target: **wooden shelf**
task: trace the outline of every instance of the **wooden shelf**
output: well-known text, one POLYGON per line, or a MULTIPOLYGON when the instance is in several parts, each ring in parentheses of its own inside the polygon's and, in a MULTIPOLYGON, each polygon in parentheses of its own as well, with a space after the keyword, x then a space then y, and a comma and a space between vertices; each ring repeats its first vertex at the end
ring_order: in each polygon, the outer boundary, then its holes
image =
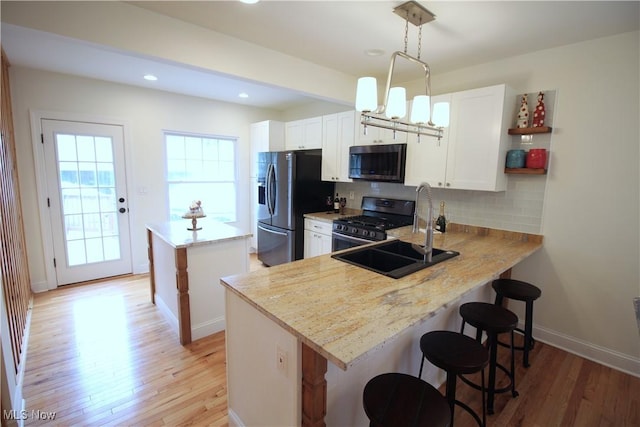
POLYGON ((542 175, 546 174, 547 170, 542 168, 538 169, 528 168, 505 168, 504 171, 505 174, 516 174, 537 175, 542 175))
POLYGON ((553 129, 550 127, 531 127, 527 128, 512 128, 508 129, 508 135, 530 135, 535 134, 550 133, 553 129))

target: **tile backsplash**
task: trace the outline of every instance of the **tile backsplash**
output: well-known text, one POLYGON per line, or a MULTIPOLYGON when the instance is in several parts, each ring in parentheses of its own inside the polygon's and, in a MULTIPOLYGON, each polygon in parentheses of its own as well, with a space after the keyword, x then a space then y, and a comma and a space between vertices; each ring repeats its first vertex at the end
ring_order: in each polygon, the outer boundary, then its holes
MULTIPOLYGON (((470 191, 432 188, 432 195, 434 210, 434 216, 438 214, 440 201, 445 201, 445 215, 448 221, 464 224, 537 234, 542 234, 542 218, 546 179, 546 175, 535 176, 527 175, 510 175, 508 179, 507 190, 502 192, 470 191)), ((343 197, 347 197, 347 207, 359 209, 362 196, 375 196, 399 199, 414 200, 416 187, 399 184, 368 182, 355 182, 351 183, 338 183, 335 190, 343 197), (354 193, 354 199, 349 199, 350 191, 354 193)), ((420 203, 420 217, 426 216, 426 203, 420 203)), ((427 199, 421 194, 421 202, 427 199)))

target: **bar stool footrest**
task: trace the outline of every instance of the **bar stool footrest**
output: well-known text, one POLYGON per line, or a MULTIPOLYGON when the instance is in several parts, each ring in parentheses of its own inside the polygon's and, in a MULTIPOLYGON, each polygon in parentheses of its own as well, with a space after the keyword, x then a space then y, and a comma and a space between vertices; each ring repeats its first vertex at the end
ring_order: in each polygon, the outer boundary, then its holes
POLYGON ((485 427, 482 421, 475 411, 466 404, 458 400, 454 400, 454 403, 463 409, 467 412, 473 417, 480 427, 485 427))
MULTIPOLYGON (((514 398, 519 396, 518 391, 514 389, 513 383, 513 379, 509 371, 502 364, 496 363, 496 367, 503 371, 505 375, 509 378, 509 384, 503 387, 494 389, 494 393, 503 393, 509 391, 511 391, 514 398)), ((469 386, 477 390, 482 390, 482 387, 478 385, 461 374, 459 374, 458 377, 463 382, 469 386)))

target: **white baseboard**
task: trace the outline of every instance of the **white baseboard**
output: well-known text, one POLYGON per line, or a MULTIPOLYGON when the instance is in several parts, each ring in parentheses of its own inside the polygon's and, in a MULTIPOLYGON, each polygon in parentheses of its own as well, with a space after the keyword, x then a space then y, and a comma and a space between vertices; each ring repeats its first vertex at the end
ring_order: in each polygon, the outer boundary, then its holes
POLYGON ((42 281, 40 282, 32 282, 31 284, 31 288, 34 293, 39 293, 46 292, 50 290, 46 281, 42 281))
POLYGON ((155 303, 159 310, 163 316, 167 321, 172 329, 179 335, 179 323, 177 318, 171 311, 164 301, 157 292, 155 295, 155 303))
POLYGON ((640 377, 640 359, 599 346, 575 338, 555 331, 539 327, 534 325, 533 331, 533 335, 535 339, 574 354, 612 368, 626 373, 636 377, 640 377))
POLYGON ((140 264, 137 266, 133 268, 133 274, 142 274, 149 273, 149 263, 147 262, 140 264))
POLYGON ((230 408, 228 408, 228 417, 229 427, 245 427, 244 423, 242 421, 238 415, 230 408))
POLYGON ((192 325, 191 329, 192 335, 192 340, 196 340, 204 337, 218 332, 224 330, 226 325, 224 316, 219 317, 196 325, 192 325))

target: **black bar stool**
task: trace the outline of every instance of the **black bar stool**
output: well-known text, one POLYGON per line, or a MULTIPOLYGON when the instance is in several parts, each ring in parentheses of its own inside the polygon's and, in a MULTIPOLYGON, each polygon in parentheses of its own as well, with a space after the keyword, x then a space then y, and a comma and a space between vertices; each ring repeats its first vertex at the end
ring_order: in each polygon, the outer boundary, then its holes
POLYGON ((447 427, 451 425, 451 414, 446 400, 435 387, 416 377, 401 373, 385 373, 375 377, 366 384, 363 394, 363 403, 365 412, 370 421, 370 427, 447 427))
MULTIPOLYGON (((514 332, 518 322, 518 317, 512 312, 500 306, 482 302, 472 302, 461 305, 459 311, 463 320, 460 332, 464 332, 465 324, 468 323, 476 328, 476 341, 480 344, 483 330, 487 333, 487 339, 489 354, 489 376, 487 388, 487 410, 489 414, 494 414, 494 398, 496 393, 511 391, 513 397, 517 397, 518 393, 515 389, 515 367, 514 363, 515 357, 513 342, 514 332), (511 365, 509 370, 497 362, 497 343, 499 334, 509 332, 511 336, 511 365), (510 385, 499 389, 495 388, 496 368, 501 369, 510 379, 510 385)), ((462 381, 478 389, 476 384, 461 376, 462 381)))
POLYGON ((495 304, 502 305, 505 298, 526 302, 524 330, 520 328, 515 329, 524 335, 524 342, 523 346, 516 346, 515 349, 523 351, 523 367, 529 367, 529 352, 534 346, 534 339, 532 335, 533 315, 533 302, 541 296, 541 290, 537 287, 529 283, 523 281, 512 279, 497 279, 492 282, 492 286, 496 293, 495 304))
POLYGON ((449 406, 451 418, 451 427, 454 423, 454 408, 456 404, 471 414, 478 424, 482 427, 486 426, 485 401, 485 385, 484 368, 489 363, 489 356, 487 351, 482 345, 471 338, 460 333, 448 331, 432 331, 423 335, 420 340, 420 347, 423 354, 419 375, 421 377, 425 358, 429 360, 432 364, 446 372, 446 396, 449 406), (467 404, 455 399, 457 377, 462 374, 471 374, 481 372, 481 385, 480 389, 482 394, 482 420, 467 404))

